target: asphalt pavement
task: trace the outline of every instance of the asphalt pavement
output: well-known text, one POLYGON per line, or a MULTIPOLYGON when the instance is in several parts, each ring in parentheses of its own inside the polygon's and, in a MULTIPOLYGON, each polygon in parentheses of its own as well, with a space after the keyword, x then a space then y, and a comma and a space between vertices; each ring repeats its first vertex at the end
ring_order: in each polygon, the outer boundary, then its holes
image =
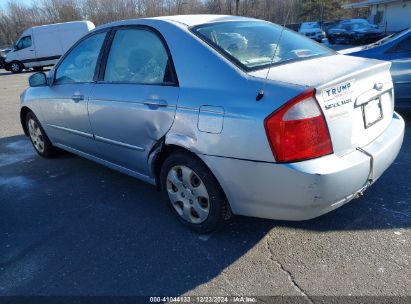
POLYGON ((150 296, 201 295, 205 296, 228 295, 298 295, 305 301, 318 302, 316 296, 411 296, 411 152, 411 126, 407 123, 404 145, 397 160, 374 185, 360 198, 320 218, 303 222, 288 222, 238 217, 224 230, 210 235, 198 235, 181 226, 155 188, 145 183, 68 153, 51 160, 42 159, 35 152, 28 138, 23 135, 19 120, 19 95, 27 85, 28 73, 14 75, 0 70, 0 296, 21 295, 51 295, 62 296, 106 295, 117 296, 143 295, 150 296))

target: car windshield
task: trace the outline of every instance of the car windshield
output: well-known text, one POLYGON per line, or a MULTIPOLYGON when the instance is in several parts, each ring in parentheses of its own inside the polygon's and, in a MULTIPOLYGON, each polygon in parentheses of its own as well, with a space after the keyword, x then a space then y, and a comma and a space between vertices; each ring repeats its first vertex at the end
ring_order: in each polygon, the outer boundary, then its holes
POLYGON ((350 27, 351 30, 373 30, 377 28, 371 24, 367 23, 353 23, 355 24, 351 24, 350 27))
POLYGON ((340 23, 336 25, 335 24, 334 29, 347 29, 349 26, 349 24, 346 24, 340 23))
POLYGON ((281 64, 286 62, 302 60, 313 57, 324 56, 334 54, 333 51, 314 42, 292 31, 285 29, 282 33, 282 27, 268 22, 250 21, 236 21, 232 22, 224 22, 200 25, 191 29, 194 33, 243 69, 248 71, 265 68, 271 65, 281 64))
POLYGON ((369 25, 369 22, 367 20, 357 19, 352 19, 354 20, 345 21, 349 24, 353 24, 351 25, 356 24, 365 25, 365 26, 369 25))
POLYGON ((320 28, 319 24, 315 22, 310 22, 312 23, 304 23, 301 25, 301 29, 313 29, 320 28))

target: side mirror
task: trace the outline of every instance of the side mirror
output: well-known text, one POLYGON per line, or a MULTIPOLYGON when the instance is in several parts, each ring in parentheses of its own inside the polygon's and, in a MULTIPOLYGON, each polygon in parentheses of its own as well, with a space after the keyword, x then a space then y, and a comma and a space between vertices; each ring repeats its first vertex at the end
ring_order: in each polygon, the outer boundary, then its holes
POLYGON ((29 83, 30 87, 34 87, 47 86, 48 84, 47 77, 45 73, 43 72, 39 72, 34 74, 29 77, 29 83))

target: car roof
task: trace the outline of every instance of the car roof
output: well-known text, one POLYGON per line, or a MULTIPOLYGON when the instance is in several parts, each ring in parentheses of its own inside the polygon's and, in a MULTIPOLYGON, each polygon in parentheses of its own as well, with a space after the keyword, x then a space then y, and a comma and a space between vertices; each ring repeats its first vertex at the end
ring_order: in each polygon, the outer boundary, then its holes
POLYGON ((192 15, 181 15, 169 16, 155 17, 150 19, 158 19, 168 21, 181 23, 191 27, 194 26, 209 23, 219 22, 232 21, 246 21, 257 20, 255 19, 246 17, 238 16, 226 15, 204 14, 196 14, 192 15))
POLYGON ((195 14, 191 15, 183 15, 165 16, 145 18, 133 19, 123 20, 110 23, 99 26, 97 29, 106 27, 111 26, 123 25, 132 24, 137 24, 143 20, 159 20, 171 23, 176 23, 190 27, 199 25, 203 24, 219 22, 236 21, 262 21, 257 19, 245 17, 228 15, 199 14, 195 14))

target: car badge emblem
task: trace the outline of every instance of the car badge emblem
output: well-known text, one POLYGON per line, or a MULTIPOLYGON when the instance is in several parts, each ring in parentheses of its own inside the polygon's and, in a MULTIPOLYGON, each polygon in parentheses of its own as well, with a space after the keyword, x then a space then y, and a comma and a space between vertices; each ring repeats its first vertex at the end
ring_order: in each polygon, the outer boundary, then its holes
POLYGON ((379 91, 381 91, 383 88, 383 83, 376 83, 374 86, 375 89, 379 91))

